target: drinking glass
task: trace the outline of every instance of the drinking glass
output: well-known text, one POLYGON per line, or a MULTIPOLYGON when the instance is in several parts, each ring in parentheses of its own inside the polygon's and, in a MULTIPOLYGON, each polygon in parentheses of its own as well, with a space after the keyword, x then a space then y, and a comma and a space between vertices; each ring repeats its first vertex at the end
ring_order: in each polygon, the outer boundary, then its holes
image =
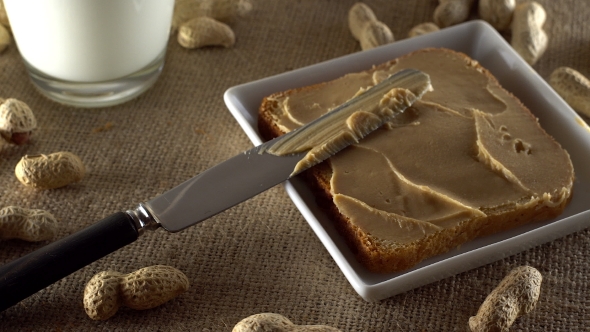
POLYGON ((17 46, 33 83, 41 93, 58 102, 81 107, 99 107, 119 104, 137 96, 154 84, 163 68, 175 0, 3 0, 17 46))

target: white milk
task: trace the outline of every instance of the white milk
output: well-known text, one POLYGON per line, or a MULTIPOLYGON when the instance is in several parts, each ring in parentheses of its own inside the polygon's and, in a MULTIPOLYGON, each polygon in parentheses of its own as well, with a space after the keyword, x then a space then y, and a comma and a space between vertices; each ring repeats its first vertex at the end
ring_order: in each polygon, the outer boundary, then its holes
POLYGON ((157 58, 165 49, 169 36, 174 0, 4 0, 11 26, 19 51, 30 66, 45 74, 62 80, 80 82, 94 82, 110 80, 126 76, 143 68, 157 58))

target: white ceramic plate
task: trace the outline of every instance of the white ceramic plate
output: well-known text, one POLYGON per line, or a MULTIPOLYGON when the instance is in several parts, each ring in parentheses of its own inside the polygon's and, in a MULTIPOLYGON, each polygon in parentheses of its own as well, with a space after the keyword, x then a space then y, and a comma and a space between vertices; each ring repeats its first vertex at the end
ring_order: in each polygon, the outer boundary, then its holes
POLYGON ((573 199, 564 212, 559 218, 529 225, 472 241, 450 252, 424 261, 412 269, 400 273, 384 274, 371 273, 359 264, 340 236, 315 202, 314 198, 303 182, 296 179, 285 183, 287 192, 353 287, 361 297, 368 301, 380 300, 441 279, 491 262, 580 230, 590 226, 590 129, 584 122, 550 87, 536 72, 517 55, 506 41, 489 25, 482 21, 470 21, 441 31, 397 42, 367 51, 353 54, 228 89, 224 96, 226 105, 255 145, 263 142, 257 131, 257 111, 263 97, 277 92, 331 80, 350 72, 361 71, 416 50, 429 47, 444 47, 465 53, 491 71, 504 87, 518 97, 538 117, 541 124, 571 155, 576 173, 573 199))

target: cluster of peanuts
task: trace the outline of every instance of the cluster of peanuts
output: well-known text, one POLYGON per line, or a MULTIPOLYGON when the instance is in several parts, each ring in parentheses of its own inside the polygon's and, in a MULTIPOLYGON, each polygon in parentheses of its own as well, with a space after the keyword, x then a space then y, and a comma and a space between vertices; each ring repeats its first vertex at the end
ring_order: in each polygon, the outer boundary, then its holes
MULTIPOLYGON (((89 317, 96 320, 104 320, 114 315, 120 306, 141 310, 153 308, 167 302, 187 290, 189 285, 187 277, 180 271, 170 266, 156 265, 143 268, 128 274, 111 271, 99 272, 87 283, 83 300, 85 309, 89 317)), ((15 175, 22 184, 39 190, 56 189, 81 180, 85 173, 85 167, 79 157, 69 152, 58 152, 47 155, 24 155, 15 167, 15 175)), ((38 209, 31 209, 15 206, 8 206, 0 209, 0 240, 18 239, 31 242, 51 240, 57 234, 58 224, 57 220, 50 212, 38 209)), ((30 142, 31 135, 37 127, 37 121, 30 107, 22 101, 12 98, 0 101, 0 135, 7 143, 15 145, 24 145, 30 142)))
MULTIPOLYGON (((58 152, 48 155, 23 156, 15 168, 15 175, 22 184, 38 189, 49 189, 61 187, 73 182, 80 181, 84 175, 85 169, 80 159, 72 153, 66 152, 58 152)), ((50 240, 57 232, 58 223, 56 219, 51 213, 41 210, 24 208, 16 206, 8 206, 0 209, 0 239, 19 239, 31 242, 50 240)), ((26 103, 14 98, 0 99, 0 135, 8 144, 23 145, 29 143, 32 133, 37 127, 37 121, 31 109, 26 103)))
MULTIPOLYGON (((546 50, 548 42, 548 38, 542 27, 546 19, 546 12, 540 4, 534 1, 527 1, 516 5, 516 0, 479 0, 478 7, 478 13, 480 18, 486 21, 499 31, 512 31, 512 46, 530 65, 534 64, 546 50)), ((363 50, 390 43, 394 41, 393 35, 388 27, 377 19, 371 8, 362 2, 358 2, 350 8, 348 17, 349 25, 352 34, 360 43, 363 50), (387 36, 385 39, 380 36, 387 36), (379 25, 379 29, 374 27, 379 25)), ((409 31, 408 37, 415 37, 467 21, 470 17, 475 0, 440 0, 433 14, 433 22, 420 23, 409 31)))
MULTIPOLYGON (((549 39, 543 27, 547 17, 547 13, 542 5, 535 1, 525 1, 517 4, 515 0, 478 0, 477 7, 478 16, 500 32, 510 32, 511 38, 511 46, 528 64, 533 65, 540 59, 548 47, 549 39)), ((386 24, 378 20, 372 9, 364 3, 358 2, 351 7, 348 14, 348 23, 351 33, 355 39, 359 41, 361 48, 365 50, 390 43, 395 41, 394 35, 386 24)), ((590 80, 581 73, 572 68, 563 66, 555 69, 547 79, 549 83, 554 89, 575 111, 590 118, 590 80)), ((433 14, 433 22, 422 23, 409 30, 408 37, 410 38, 422 35, 464 22, 469 19, 476 0, 440 0, 433 14)))
MULTIPOLYGON (((96 320, 104 320, 114 315, 121 305, 140 310, 153 308, 165 303, 187 290, 189 285, 187 277, 180 271, 170 266, 157 265, 146 267, 126 275, 112 271, 99 272, 87 283, 83 300, 85 309, 89 317, 96 320)), ((69 152, 58 152, 47 155, 24 155, 15 167, 15 174, 18 180, 26 186, 41 190, 60 188, 83 179, 85 167, 79 157, 69 152)), ((0 240, 18 239, 31 242, 52 240, 57 233, 58 225, 57 219, 48 211, 37 209, 31 209, 15 206, 8 206, 0 209, 0 240)), ((7 143, 15 145, 24 145, 30 142, 31 135, 37 127, 37 121, 30 107, 22 101, 12 98, 0 101, 0 135, 7 143)))

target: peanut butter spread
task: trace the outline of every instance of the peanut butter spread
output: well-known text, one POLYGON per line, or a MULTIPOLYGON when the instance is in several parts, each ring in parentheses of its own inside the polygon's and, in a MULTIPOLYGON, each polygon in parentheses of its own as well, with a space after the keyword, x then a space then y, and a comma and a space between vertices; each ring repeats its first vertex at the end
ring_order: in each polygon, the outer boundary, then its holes
POLYGON ((386 123, 399 117, 401 113, 428 91, 432 90, 429 75, 411 68, 390 76, 366 91, 361 89, 351 100, 344 103, 324 116, 308 123, 284 136, 269 147, 261 149, 260 153, 270 153, 276 155, 282 155, 307 152, 304 158, 296 165, 293 175, 323 161, 351 144, 356 143, 374 130, 386 123))
POLYGON ((573 179, 573 168, 568 155, 556 142, 541 129, 536 120, 510 93, 506 91, 474 61, 457 53, 422 51, 361 73, 350 74, 312 89, 304 89, 275 100, 283 112, 276 121, 284 131, 290 131, 318 117, 351 98, 360 90, 366 89, 392 74, 406 68, 414 68, 429 74, 434 91, 427 93, 403 114, 375 131, 362 140, 330 158, 332 170, 331 189, 335 204, 343 215, 364 231, 376 237, 402 244, 414 241, 439 230, 494 213, 524 205, 552 206, 561 203, 569 197, 573 179))

